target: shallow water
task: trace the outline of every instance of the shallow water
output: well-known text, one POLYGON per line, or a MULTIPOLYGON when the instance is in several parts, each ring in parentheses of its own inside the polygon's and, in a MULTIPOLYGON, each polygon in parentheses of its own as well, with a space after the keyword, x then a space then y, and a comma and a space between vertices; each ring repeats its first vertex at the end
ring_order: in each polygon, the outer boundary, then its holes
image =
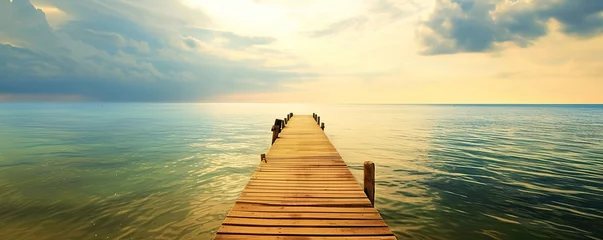
POLYGON ((0 107, 0 236, 4 239, 206 239, 211 238, 259 162, 259 155, 269 148, 271 125, 276 117, 283 117, 289 112, 310 114, 316 111, 326 123, 326 132, 358 179, 362 178, 362 161, 371 160, 377 164, 377 187, 376 206, 400 239, 603 239, 603 106, 517 106, 363 105, 223 104, 136 104, 114 103, 2 103, 0 107))

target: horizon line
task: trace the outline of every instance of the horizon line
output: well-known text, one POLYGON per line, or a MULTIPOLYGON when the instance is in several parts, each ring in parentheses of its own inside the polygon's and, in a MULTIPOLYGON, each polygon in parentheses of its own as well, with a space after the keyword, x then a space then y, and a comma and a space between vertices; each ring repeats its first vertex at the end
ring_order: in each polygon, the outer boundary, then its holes
POLYGON ((318 105, 603 105, 603 103, 378 103, 374 102, 362 103, 356 103, 352 102, 348 103, 339 102, 207 102, 185 101, 0 101, 0 104, 7 103, 144 103, 159 104, 163 103, 168 104, 295 104, 318 105))

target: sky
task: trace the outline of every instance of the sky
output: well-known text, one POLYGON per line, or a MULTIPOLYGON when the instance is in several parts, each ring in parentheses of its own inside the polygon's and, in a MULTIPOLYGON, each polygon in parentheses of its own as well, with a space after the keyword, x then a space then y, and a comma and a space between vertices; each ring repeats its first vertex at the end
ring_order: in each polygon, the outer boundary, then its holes
POLYGON ((603 103, 603 0, 396 0, 171 0, 0 0, 0 101, 94 101, 137 102, 295 102, 328 103, 603 103))

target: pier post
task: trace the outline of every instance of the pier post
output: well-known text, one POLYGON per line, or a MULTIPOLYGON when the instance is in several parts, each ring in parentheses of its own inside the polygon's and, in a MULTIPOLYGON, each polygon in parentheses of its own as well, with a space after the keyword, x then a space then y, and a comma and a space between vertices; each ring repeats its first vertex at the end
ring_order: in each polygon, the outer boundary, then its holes
POLYGON ((373 206, 374 206, 375 188, 375 166, 373 162, 371 161, 365 161, 364 164, 364 191, 373 206))
POLYGON ((321 124, 321 128, 324 132, 325 125, 324 122, 322 123, 321 124))
POLYGON ((320 125, 320 116, 317 116, 317 124, 320 125))
POLYGON ((280 133, 283 127, 284 121, 280 119, 275 119, 274 125, 278 126, 278 133, 280 133))
POLYGON ((262 155, 261 153, 261 162, 263 162, 267 163, 266 156, 267 155, 263 153, 262 155))
POLYGON ((278 136, 280 130, 280 126, 275 124, 274 126, 273 124, 272 131, 272 140, 271 144, 275 144, 274 143, 276 140, 278 136))
POLYGON ((285 127, 288 121, 288 118, 286 118, 284 119, 285 127))

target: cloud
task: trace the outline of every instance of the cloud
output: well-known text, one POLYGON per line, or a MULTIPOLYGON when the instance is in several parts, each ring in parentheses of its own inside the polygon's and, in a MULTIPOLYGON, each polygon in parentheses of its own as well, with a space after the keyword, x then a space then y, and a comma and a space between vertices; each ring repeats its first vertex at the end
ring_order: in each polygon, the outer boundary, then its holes
POLYGON ((19 43, 19 46, 38 49, 54 50, 59 41, 52 33, 52 30, 46 21, 44 12, 35 8, 27 1, 15 0, 16 1, 2 0, 0 3, 0 42, 19 43))
POLYGON ((305 33, 307 36, 316 38, 336 34, 342 31, 352 28, 359 28, 368 22, 368 18, 363 16, 357 16, 345 19, 330 24, 330 25, 323 29, 307 32, 305 33))
POLYGON ((253 36, 244 36, 236 34, 232 32, 215 30, 211 29, 203 28, 188 28, 183 31, 183 34, 193 37, 200 40, 209 42, 214 41, 222 41, 220 44, 228 48, 237 49, 243 49, 259 45, 267 45, 272 43, 276 41, 276 39, 271 37, 253 36))
POLYGON ((105 101, 207 101, 224 94, 267 92, 285 88, 286 83, 314 77, 313 74, 297 72, 293 69, 278 69, 267 67, 260 61, 246 59, 235 60, 215 52, 226 52, 233 54, 252 54, 255 47, 271 44, 275 39, 268 37, 239 35, 232 32, 220 31, 191 26, 202 25, 208 19, 197 11, 198 18, 194 18, 189 9, 173 6, 180 4, 161 1, 162 8, 179 10, 181 14, 167 15, 158 8, 144 7, 145 3, 160 3, 156 0, 133 2, 120 0, 82 1, 38 0, 46 6, 54 6, 70 16, 70 20, 53 29, 46 21, 44 12, 35 8, 28 0, 0 0, 0 94, 17 100, 21 96, 68 96, 72 99, 83 99, 105 101), (204 44, 209 51, 199 50, 200 42, 204 44))
POLYGON ((419 11, 424 8, 415 0, 397 1, 396 2, 388 0, 378 0, 374 1, 370 9, 371 12, 386 15, 393 19, 403 18, 411 16, 415 14, 419 11))
POLYGON ((187 36, 188 37, 183 37, 183 41, 188 47, 192 48, 196 48, 198 45, 198 40, 193 37, 187 36))
POLYGON ((388 0, 371 0, 363 2, 363 7, 351 17, 332 22, 324 27, 316 30, 303 32, 303 35, 313 38, 317 38, 335 35, 342 32, 349 30, 363 31, 364 30, 376 30, 400 20, 416 15, 424 8, 423 3, 415 0, 394 1, 388 0))
POLYGON ((447 54, 462 52, 477 52, 496 51, 503 43, 513 43, 521 47, 530 46, 535 40, 548 34, 549 30, 549 20, 555 20, 562 25, 561 31, 565 34, 583 38, 595 36, 603 33, 603 1, 597 0, 560 0, 556 1, 540 0, 518 0, 514 1, 504 0, 436 0, 436 4, 434 9, 426 20, 421 22, 417 30, 417 35, 424 48, 421 52, 428 55, 447 54))

